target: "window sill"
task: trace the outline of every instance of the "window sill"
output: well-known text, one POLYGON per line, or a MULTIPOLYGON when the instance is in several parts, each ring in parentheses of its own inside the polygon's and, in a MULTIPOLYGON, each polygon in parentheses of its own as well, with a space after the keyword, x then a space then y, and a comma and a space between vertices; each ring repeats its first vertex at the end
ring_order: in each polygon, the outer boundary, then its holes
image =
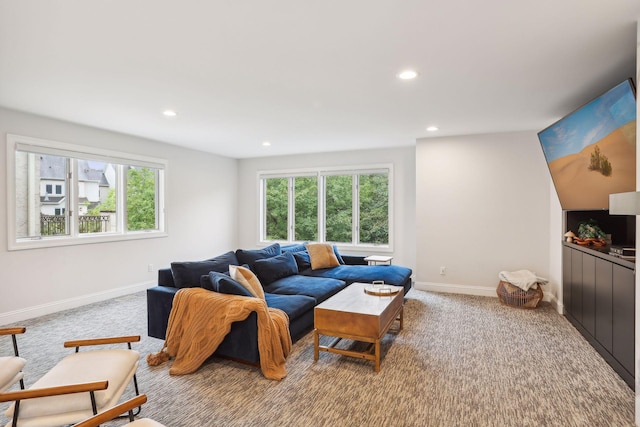
MULTIPOLYGON (((361 245, 345 244, 329 242, 322 242, 327 243, 337 246, 339 252, 345 252, 345 254, 378 254, 382 253, 387 254, 394 252, 393 247, 389 245, 361 245)), ((278 242, 281 246, 301 243, 303 242, 268 241, 261 241, 256 244, 260 247, 265 247, 278 242)))
POLYGON ((8 250, 10 251, 69 246, 91 244, 115 242, 168 237, 168 233, 159 231, 150 231, 146 232, 132 232, 125 235, 118 234, 102 235, 93 235, 74 237, 65 237, 29 238, 8 242, 8 250))

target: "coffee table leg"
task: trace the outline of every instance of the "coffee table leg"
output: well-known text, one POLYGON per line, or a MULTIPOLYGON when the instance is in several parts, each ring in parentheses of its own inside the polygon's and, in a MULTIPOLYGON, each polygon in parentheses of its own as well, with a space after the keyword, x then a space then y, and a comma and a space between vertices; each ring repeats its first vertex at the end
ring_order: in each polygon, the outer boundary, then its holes
POLYGON ((315 328, 314 330, 314 362, 319 360, 319 335, 317 330, 315 328))
POLYGON ((380 339, 376 339, 375 344, 375 372, 379 372, 380 370, 380 339))
POLYGON ((399 329, 402 330, 403 328, 403 308, 402 306, 400 310, 399 323, 400 321, 399 329))

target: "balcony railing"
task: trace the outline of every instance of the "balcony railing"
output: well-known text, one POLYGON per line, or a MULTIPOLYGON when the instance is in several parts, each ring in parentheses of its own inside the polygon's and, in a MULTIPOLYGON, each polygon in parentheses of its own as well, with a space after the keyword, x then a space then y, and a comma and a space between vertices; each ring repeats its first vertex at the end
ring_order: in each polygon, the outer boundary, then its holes
MULTIPOLYGON (((110 215, 84 215, 78 217, 78 223, 79 233, 97 233, 110 231, 109 230, 110 215)), ((66 234, 67 219, 66 215, 47 215, 41 214, 41 236, 62 235, 66 234)))
POLYGON ((40 233, 42 236, 61 235, 66 234, 66 215, 47 215, 41 214, 40 217, 40 233))

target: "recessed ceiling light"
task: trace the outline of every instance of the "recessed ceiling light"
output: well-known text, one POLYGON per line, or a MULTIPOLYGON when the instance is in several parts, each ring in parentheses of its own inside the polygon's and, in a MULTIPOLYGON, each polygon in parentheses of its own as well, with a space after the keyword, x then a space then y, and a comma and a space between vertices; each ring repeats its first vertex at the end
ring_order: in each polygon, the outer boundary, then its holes
POLYGON ((268 141, 264 141, 263 143, 262 141, 262 146, 267 147, 271 146, 271 143, 268 141))
POLYGON ((397 77, 403 80, 410 80, 416 78, 418 74, 416 71, 412 70, 404 70, 397 75, 397 77))
POLYGON ((440 129, 436 126, 430 126, 426 128, 427 131, 432 132, 439 130, 440 129))
POLYGON ((165 110, 162 114, 168 117, 173 117, 177 116, 177 113, 175 111, 171 110, 165 110))

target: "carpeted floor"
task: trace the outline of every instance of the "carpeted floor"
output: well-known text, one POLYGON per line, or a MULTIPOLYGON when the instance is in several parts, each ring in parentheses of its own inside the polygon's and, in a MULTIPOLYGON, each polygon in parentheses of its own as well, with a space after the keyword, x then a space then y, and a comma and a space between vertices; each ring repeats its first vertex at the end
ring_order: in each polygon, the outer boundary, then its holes
MULTIPOLYGON (((265 379, 257 368, 214 358, 192 375, 173 377, 168 375, 168 365, 150 368, 143 359, 138 372, 140 389, 150 397, 141 415, 153 418, 169 427, 190 426, 365 426, 633 426, 634 393, 615 373, 566 320, 547 305, 532 311, 504 307, 494 298, 422 292, 414 289, 406 297, 404 331, 389 333, 384 340, 381 373, 374 373, 371 362, 321 352, 319 362, 314 363, 312 333, 295 343, 287 364, 288 376, 281 383, 265 379)), ((27 387, 71 350, 61 348, 65 339, 115 335, 141 334, 143 340, 133 346, 143 355, 160 350, 163 341, 146 337, 146 296, 142 292, 135 294, 23 322, 28 329, 19 339, 20 354, 29 361, 25 370, 27 387)), ((0 355, 11 353, 10 340, 1 339, 0 355)))

